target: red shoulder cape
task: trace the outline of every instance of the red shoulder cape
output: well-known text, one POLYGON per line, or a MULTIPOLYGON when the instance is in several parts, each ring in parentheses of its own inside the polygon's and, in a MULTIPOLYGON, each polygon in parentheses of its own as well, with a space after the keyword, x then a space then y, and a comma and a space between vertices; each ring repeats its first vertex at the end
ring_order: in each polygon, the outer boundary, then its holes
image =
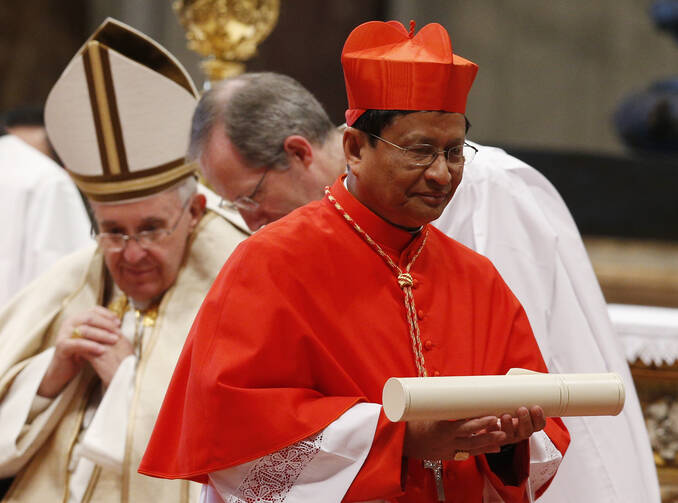
MULTIPOLYGON (((380 403, 383 384, 391 376, 417 376, 401 290, 391 270, 325 198, 299 209, 245 240, 229 258, 208 294, 195 321, 181 355, 139 471, 152 476, 206 481, 206 474, 264 456, 318 432, 359 401, 380 403)), ((523 310, 488 260, 427 226, 428 241, 411 271, 416 284, 414 293, 428 375, 461 375, 504 374, 511 366, 546 371, 523 310)), ((382 413, 371 452, 345 499, 351 501, 402 496, 401 479, 403 424, 387 422, 382 413)), ((335 197, 368 234, 403 268, 423 239, 388 224, 359 203, 338 181, 331 189, 335 197)), ((493 477, 483 456, 447 467, 449 490, 475 501, 484 474, 493 477)), ((432 494, 431 481, 419 464, 410 462, 404 501, 419 501, 417 494, 432 494)), ((559 421, 549 420, 548 433, 562 452, 567 444, 567 432, 559 421)), ((521 487, 500 489, 508 501, 525 489, 521 487)))

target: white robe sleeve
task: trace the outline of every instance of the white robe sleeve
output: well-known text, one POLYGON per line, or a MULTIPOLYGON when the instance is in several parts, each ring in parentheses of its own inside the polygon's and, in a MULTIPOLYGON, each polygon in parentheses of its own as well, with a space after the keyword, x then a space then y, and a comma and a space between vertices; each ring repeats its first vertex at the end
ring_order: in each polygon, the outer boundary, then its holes
MULTIPOLYGON (((41 184, 35 188, 32 203, 26 212, 26 232, 23 266, 21 273, 21 285, 25 285, 52 266, 60 258, 93 242, 90 233, 91 225, 81 197, 72 181, 66 177, 59 179, 55 177, 47 184, 41 184)), ((54 165, 54 169, 62 169, 54 165)))
POLYGON ((0 185, 0 213, 7 216, 3 222, 3 238, 0 242, 0 307, 6 303, 31 281, 50 267, 60 258, 92 242, 90 235, 90 222, 82 199, 75 185, 63 169, 46 156, 13 135, 5 135, 0 140, 0 170, 3 174, 3 181, 0 185))
POLYGON ((126 441, 128 420, 134 389, 135 368, 137 359, 134 355, 129 355, 121 362, 102 399, 78 447, 80 456, 88 459, 100 466, 122 473, 126 441))
POLYGON ((372 444, 380 412, 381 405, 370 403, 360 403, 350 409, 318 434, 291 445, 281 450, 247 463, 209 474, 210 485, 203 488, 201 503, 244 503, 249 501, 283 503, 316 503, 320 494, 324 503, 340 502, 366 459, 372 444))
POLYGON ((37 391, 53 357, 54 348, 50 348, 34 357, 16 377, 0 404, 0 477, 9 477, 15 475, 30 458, 35 451, 40 447, 39 443, 33 442, 34 435, 27 435, 35 418, 39 416, 52 414, 66 393, 64 389, 57 398, 49 399, 37 395, 37 391))
POLYGON ((540 431, 532 435, 529 442, 530 452, 530 460, 528 490, 532 502, 536 498, 535 494, 555 475, 562 460, 563 456, 544 432, 540 431))

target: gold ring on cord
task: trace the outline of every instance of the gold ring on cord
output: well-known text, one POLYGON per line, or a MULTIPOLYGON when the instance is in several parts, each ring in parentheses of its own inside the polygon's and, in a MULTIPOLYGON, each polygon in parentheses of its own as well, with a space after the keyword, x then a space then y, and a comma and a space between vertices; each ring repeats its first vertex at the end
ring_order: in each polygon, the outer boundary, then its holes
POLYGON ((467 460, 470 456, 470 454, 468 451, 460 450, 456 450, 453 457, 454 461, 463 461, 467 460))
POLYGON ((83 336, 83 335, 79 328, 76 326, 73 330, 71 336, 71 338, 75 339, 84 337, 83 336))

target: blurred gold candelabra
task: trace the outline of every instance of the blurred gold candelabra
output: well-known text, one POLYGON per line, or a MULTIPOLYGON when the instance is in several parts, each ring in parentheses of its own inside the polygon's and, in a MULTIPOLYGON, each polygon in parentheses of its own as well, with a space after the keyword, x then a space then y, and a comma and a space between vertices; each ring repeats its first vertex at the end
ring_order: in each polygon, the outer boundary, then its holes
POLYGON ((173 7, 186 31, 189 48, 206 58, 201 65, 208 78, 213 82, 245 72, 245 62, 255 55, 258 44, 270 34, 278 20, 280 0, 175 0, 173 7))

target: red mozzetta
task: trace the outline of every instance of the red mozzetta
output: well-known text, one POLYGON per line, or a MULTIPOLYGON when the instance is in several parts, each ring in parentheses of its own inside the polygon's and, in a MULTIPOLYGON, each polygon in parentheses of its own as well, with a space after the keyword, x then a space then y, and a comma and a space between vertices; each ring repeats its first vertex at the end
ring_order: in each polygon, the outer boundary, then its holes
MULTIPOLYGON (((299 209, 255 234, 236 249, 213 285, 195 321, 173 377, 139 472, 149 475, 206 482, 206 474, 262 457, 320 431, 359 401, 380 403, 383 384, 390 376, 417 376, 403 295, 393 272, 326 198, 299 209)), ((346 211, 403 270, 420 247, 424 233, 429 237, 410 271, 414 281, 414 295, 427 375, 461 375, 504 374, 511 366, 546 371, 524 311, 489 261, 428 225, 416 235, 390 225, 358 202, 338 179, 330 192, 346 211)), ((382 414, 369 456, 345 497, 345 501, 392 499, 402 502, 435 502, 435 481, 418 460, 402 463, 403 423, 390 423, 382 414), (400 487, 404 469, 406 485, 400 487)), ((507 502, 524 501, 525 484, 506 488, 490 470, 484 455, 445 464, 445 487, 450 501, 480 501, 485 474, 507 502)), ((558 449, 563 453, 570 438, 560 420, 549 419, 545 430, 558 449)), ((527 477, 528 456, 525 442, 516 449, 519 464, 527 477)))

